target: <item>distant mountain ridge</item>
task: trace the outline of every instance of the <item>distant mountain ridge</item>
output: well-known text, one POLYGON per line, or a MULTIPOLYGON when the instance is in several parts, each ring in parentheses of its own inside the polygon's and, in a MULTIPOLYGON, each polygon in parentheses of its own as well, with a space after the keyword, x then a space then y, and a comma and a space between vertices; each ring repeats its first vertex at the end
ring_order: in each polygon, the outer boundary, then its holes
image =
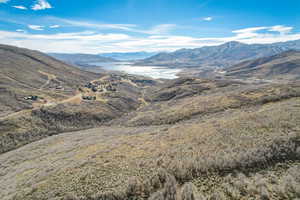
POLYGON ((155 65, 175 67, 217 67, 228 67, 243 61, 265 57, 275 55, 283 52, 289 50, 300 50, 300 39, 295 41, 291 41, 269 44, 246 44, 234 41, 230 42, 217 46, 205 46, 200 48, 190 49, 181 49, 174 52, 168 53, 160 53, 151 57, 138 62, 135 64, 142 65, 155 65))
POLYGON ((104 53, 98 54, 101 56, 114 59, 125 61, 126 60, 134 60, 145 59, 149 57, 153 56, 159 53, 160 52, 146 52, 142 51, 140 52, 123 52, 125 53, 119 52, 104 53))
POLYGON ((287 78, 291 80, 296 79, 300 79, 300 51, 290 50, 273 56, 261 58, 253 60, 243 62, 236 65, 227 69, 226 70, 226 76, 232 76, 242 78, 258 78, 262 79, 275 78, 287 78))
POLYGON ((86 64, 94 62, 118 62, 118 60, 112 58, 104 57, 99 55, 93 54, 75 54, 57 53, 51 53, 47 54, 57 59, 65 62, 70 64, 77 65, 86 64))

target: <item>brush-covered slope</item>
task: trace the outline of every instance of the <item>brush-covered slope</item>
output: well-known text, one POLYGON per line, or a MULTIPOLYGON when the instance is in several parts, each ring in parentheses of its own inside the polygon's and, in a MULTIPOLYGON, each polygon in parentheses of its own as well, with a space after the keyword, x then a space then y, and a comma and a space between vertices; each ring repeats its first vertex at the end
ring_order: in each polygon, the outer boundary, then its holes
POLYGON ((1 65, 0 82, 0 153, 13 149, 48 136, 68 131, 95 127, 137 108, 144 103, 140 99, 142 95, 142 91, 144 87, 156 84, 154 80, 141 77, 121 75, 113 75, 98 74, 82 71, 78 69, 39 52, 10 46, 0 45, 0 52, 1 65))
POLYGON ((236 64, 242 61, 258 58, 275 55, 282 52, 292 49, 300 49, 300 40, 292 41, 279 43, 269 44, 246 44, 238 42, 230 42, 217 46, 208 46, 200 48, 192 49, 181 49, 174 52, 168 53, 161 53, 148 58, 136 63, 142 65, 161 65, 175 67, 228 67, 234 64, 236 64))
POLYGON ((46 98, 54 98, 61 97, 75 90, 78 85, 82 84, 101 76, 96 74, 83 71, 68 65, 39 52, 15 47, 12 46, 0 45, 0 92, 0 116, 2 116, 12 112, 18 111, 24 108, 31 108, 32 106, 30 101, 23 100, 25 96, 33 95, 42 96, 46 98), (59 90, 55 90, 56 87, 61 89, 59 90))
POLYGON ((169 86, 185 88, 188 92, 190 87, 199 87, 199 93, 180 93, 170 98, 158 98, 160 90, 154 90, 144 105, 131 113, 120 117, 120 120, 95 129, 66 133, 39 141, 0 155, 0 194, 3 200, 51 199, 64 200, 109 200, 156 199, 171 200, 206 199, 292 199, 299 198, 299 132, 300 116, 299 107, 300 83, 249 85, 235 82, 222 85, 215 81, 191 79, 187 80, 182 79, 160 86, 162 94, 168 91, 169 86), (207 90, 201 90, 201 84, 207 90))
POLYGON ((1 200, 124 200, 175 200, 256 199, 272 199, 279 200, 300 198, 299 186, 300 158, 300 82, 296 80, 292 82, 257 82, 229 80, 211 80, 195 78, 183 78, 172 80, 156 81, 148 78, 125 75, 110 74, 101 76, 83 85, 79 85, 74 93, 37 105, 32 109, 27 109, 0 118, 0 194, 1 200))
POLYGON ((233 76, 241 78, 247 78, 251 77, 253 78, 268 79, 279 78, 284 79, 282 78, 291 79, 300 79, 300 51, 288 51, 274 56, 257 59, 256 60, 246 61, 229 68, 225 71, 227 76, 233 76))
POLYGON ((143 88, 155 85, 157 81, 131 76, 130 77, 119 75, 108 75, 98 79, 96 79, 84 85, 80 85, 74 94, 54 99, 50 99, 46 102, 33 101, 33 108, 22 109, 18 112, 13 113, 0 118, 0 153, 14 149, 29 143, 52 135, 59 134, 68 131, 78 130, 96 127, 100 126, 129 112, 136 110, 145 104, 143 97, 143 88))

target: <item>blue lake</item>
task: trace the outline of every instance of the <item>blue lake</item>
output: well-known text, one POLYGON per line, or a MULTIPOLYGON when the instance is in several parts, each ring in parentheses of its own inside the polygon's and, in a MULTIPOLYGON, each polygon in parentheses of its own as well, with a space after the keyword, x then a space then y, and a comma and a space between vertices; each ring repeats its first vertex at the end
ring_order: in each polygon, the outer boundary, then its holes
MULTIPOLYGON (((124 72, 130 74, 146 76, 151 77, 157 79, 161 78, 168 79, 173 79, 178 77, 175 75, 181 71, 181 69, 171 69, 166 67, 156 66, 139 66, 131 65, 131 63, 125 62, 119 62, 111 63, 105 62, 107 63, 100 62, 96 62, 98 63, 89 63, 89 64, 97 66, 99 66, 99 71, 102 69, 107 70, 124 72)), ((93 67, 92 71, 97 72, 97 68, 93 67)))

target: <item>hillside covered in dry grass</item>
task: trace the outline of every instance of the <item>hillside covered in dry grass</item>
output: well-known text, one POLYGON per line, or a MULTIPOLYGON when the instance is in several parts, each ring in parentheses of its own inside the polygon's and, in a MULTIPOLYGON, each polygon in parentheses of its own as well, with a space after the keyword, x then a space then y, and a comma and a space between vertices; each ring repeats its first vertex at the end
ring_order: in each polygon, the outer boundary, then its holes
MULTIPOLYGON (((174 109, 150 107, 152 111, 147 111, 149 105, 139 111, 132 113, 133 117, 123 116, 123 124, 117 125, 112 124, 89 130, 67 133, 45 139, 6 153, 0 156, 1 166, 1 195, 8 199, 153 199, 186 199, 185 195, 198 195, 208 199, 262 199, 286 199, 299 197, 299 133, 300 115, 299 86, 295 85, 277 86, 266 85, 258 89, 239 88, 234 98, 212 94, 197 95, 186 99, 191 107, 186 106, 184 100, 174 102, 174 109), (248 100, 249 103, 241 103, 241 99, 248 100), (208 95, 211 99, 211 104, 206 101, 208 95)), ((221 91, 232 96, 233 91, 221 91)))
POLYGON ((46 137, 64 132, 92 128, 118 117, 132 110, 135 110, 145 103, 142 101, 143 91, 145 87, 153 86, 158 83, 153 79, 123 75, 98 74, 80 70, 39 52, 10 46, 0 45, 0 52, 1 64, 0 83, 0 153, 14 149, 23 145, 46 137))
MULTIPOLYGON (((31 106, 20 110, 16 109, 0 118, 0 198, 4 200, 126 200, 159 200, 276 199, 300 199, 300 81, 267 81, 253 82, 241 79, 208 79, 183 77, 172 80, 154 80, 149 78, 120 74, 93 74, 89 78, 77 82, 76 86, 69 94, 56 85, 54 89, 49 85, 42 90, 38 88, 43 81, 35 86, 41 92, 62 94, 62 96, 51 98, 45 95, 46 102, 23 99, 27 94, 20 97, 31 106)), ((55 73, 46 70, 48 65, 38 69, 46 73, 55 73)), ((80 77, 87 73, 76 69, 80 77)), ((21 88, 17 83, 9 87, 21 88)), ((68 79, 63 87, 68 88, 68 79)), ((2 98, 2 102, 8 101, 2 98)))
POLYGON ((226 76, 244 77, 261 78, 276 79, 274 78, 281 79, 300 79, 300 51, 289 50, 291 51, 284 52, 270 57, 266 57, 258 59, 243 62, 227 69, 226 70, 226 76))

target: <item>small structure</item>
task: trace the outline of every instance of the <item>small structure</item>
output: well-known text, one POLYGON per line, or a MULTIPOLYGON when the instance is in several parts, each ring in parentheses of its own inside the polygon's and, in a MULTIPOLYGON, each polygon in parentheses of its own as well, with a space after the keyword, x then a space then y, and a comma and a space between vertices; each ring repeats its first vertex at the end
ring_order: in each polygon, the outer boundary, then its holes
POLYGON ((55 89, 58 90, 63 90, 63 88, 60 84, 58 87, 57 85, 55 89))
POLYGON ((91 90, 94 92, 97 92, 98 91, 97 86, 92 86, 91 90))
POLYGON ((82 99, 85 100, 90 100, 88 101, 96 100, 96 96, 82 96, 82 99))
POLYGON ((109 91, 116 91, 116 88, 114 87, 110 84, 105 88, 109 91))
POLYGON ((114 87, 118 84, 116 82, 106 81, 94 81, 93 83, 91 82, 85 85, 85 87, 91 89, 92 92, 103 92, 112 91, 116 91, 116 87, 114 87))
POLYGON ((38 100, 38 96, 28 96, 23 98, 26 100, 37 101, 38 100))
POLYGON ((84 86, 87 88, 92 88, 93 86, 94 85, 90 82, 84 86))

